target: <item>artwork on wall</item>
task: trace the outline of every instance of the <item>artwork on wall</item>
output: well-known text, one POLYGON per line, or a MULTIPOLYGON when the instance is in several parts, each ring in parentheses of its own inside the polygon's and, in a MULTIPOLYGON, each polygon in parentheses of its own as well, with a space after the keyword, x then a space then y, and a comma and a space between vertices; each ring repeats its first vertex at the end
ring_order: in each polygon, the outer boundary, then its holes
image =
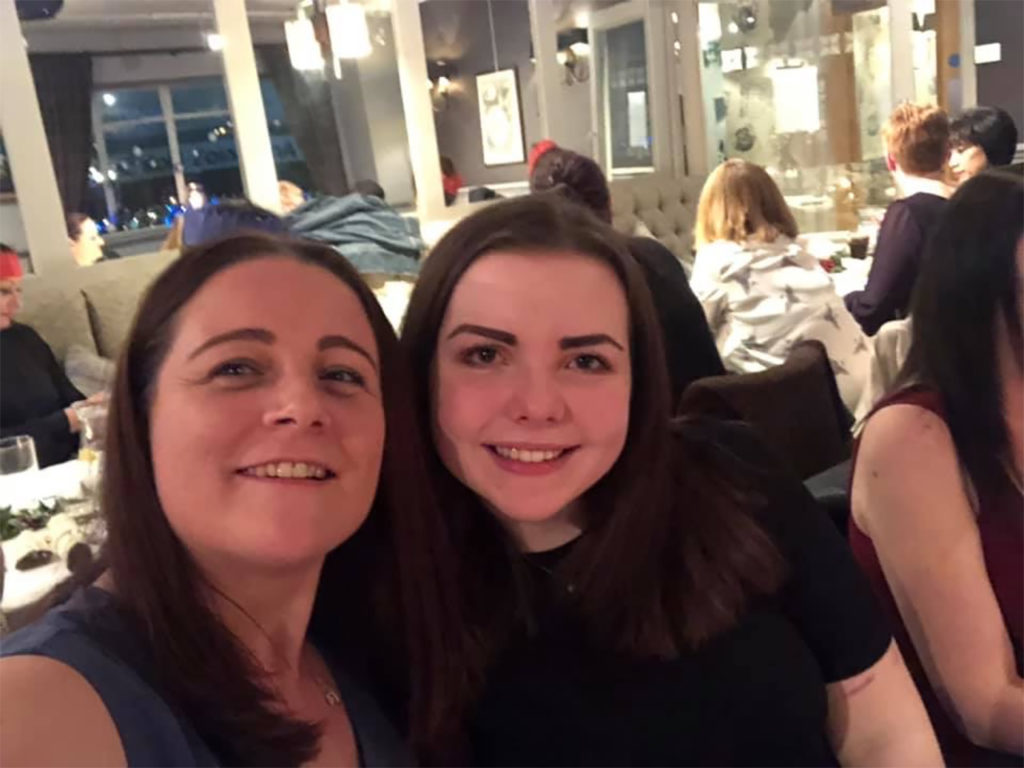
POLYGON ((891 96, 891 51, 889 43, 889 7, 853 14, 853 47, 858 121, 863 160, 885 156, 885 149, 880 128, 893 107, 891 96))
POLYGON ((479 75, 476 79, 478 103, 480 113, 483 160, 485 166, 495 166, 525 162, 525 145, 516 69, 507 69, 479 75))

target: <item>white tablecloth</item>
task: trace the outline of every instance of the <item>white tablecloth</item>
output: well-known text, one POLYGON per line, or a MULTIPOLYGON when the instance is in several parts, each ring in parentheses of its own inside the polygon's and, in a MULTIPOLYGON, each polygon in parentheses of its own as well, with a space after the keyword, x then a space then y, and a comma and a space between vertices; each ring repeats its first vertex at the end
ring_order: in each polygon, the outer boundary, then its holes
MULTIPOLYGON (((57 498, 76 498, 82 496, 81 482, 87 472, 87 463, 75 460, 40 470, 12 475, 0 476, 0 506, 33 507, 42 499, 57 498)), ((0 611, 9 612, 30 604, 47 594, 52 588, 71 575, 63 559, 26 571, 20 571, 15 567, 16 561, 24 552, 24 544, 16 538, 3 543, 4 557, 4 584, 0 611)), ((31 536, 38 532, 26 532, 31 536)))

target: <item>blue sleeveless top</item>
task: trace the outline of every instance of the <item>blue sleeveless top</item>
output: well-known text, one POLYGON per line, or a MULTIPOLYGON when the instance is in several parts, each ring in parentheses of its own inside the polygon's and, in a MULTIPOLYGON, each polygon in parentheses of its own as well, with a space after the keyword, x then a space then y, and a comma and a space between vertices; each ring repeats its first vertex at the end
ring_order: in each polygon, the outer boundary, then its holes
MULTIPOLYGON (((64 663, 80 673, 98 693, 116 726, 129 766, 216 766, 220 764, 216 756, 197 734, 193 726, 170 705, 151 684, 146 674, 143 649, 118 609, 113 595, 98 587, 88 587, 75 593, 66 603, 50 611, 38 621, 0 640, 0 656, 39 655, 64 663), (95 627, 100 627, 102 634, 113 633, 119 642, 116 653, 97 636, 95 627)), ((399 736, 370 696, 325 655, 346 708, 356 738, 360 766, 409 766, 412 761, 399 736)))

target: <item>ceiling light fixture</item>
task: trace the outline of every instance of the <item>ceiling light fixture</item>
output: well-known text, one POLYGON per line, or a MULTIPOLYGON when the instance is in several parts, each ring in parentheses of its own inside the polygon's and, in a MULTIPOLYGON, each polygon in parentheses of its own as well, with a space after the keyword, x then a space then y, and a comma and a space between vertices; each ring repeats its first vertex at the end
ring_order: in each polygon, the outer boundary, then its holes
POLYGON ((117 98, 114 94, 109 92, 105 92, 102 96, 103 101, 105 105, 109 107, 113 107, 117 102, 117 98))

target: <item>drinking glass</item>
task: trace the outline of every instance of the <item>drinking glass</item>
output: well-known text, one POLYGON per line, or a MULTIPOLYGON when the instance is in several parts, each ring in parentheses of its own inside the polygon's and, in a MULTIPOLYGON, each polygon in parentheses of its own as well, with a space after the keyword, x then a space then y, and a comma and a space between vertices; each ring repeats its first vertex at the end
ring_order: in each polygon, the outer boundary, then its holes
POLYGON ((33 437, 26 435, 20 435, 0 439, 0 475, 10 475, 39 469, 33 437))

